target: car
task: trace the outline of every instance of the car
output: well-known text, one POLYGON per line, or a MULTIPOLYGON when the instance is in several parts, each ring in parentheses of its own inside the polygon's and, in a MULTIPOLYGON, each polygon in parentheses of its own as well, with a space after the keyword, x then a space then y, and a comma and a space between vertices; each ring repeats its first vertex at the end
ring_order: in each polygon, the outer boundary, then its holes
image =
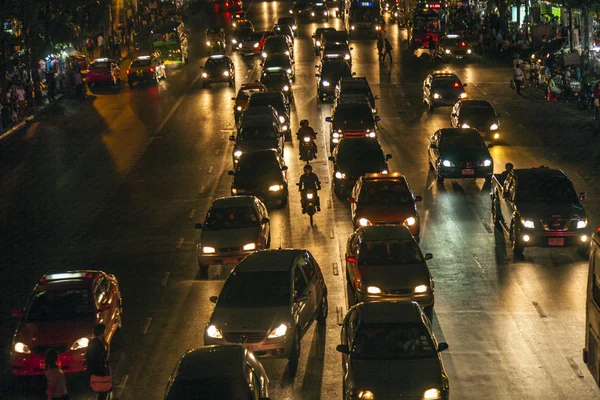
POLYGON ((253 24, 249 19, 245 18, 240 18, 235 20, 231 23, 231 24, 233 28, 238 28, 242 27, 249 28, 253 30, 254 30, 254 28, 253 24))
POLYGON ((200 68, 204 69, 201 76, 202 87, 208 87, 211 83, 224 82, 228 82, 230 88, 235 86, 235 67, 233 61, 228 56, 222 55, 213 55, 208 57, 204 66, 200 68))
POLYGON ((243 116, 237 136, 232 135, 228 138, 235 143, 232 153, 232 158, 234 166, 238 162, 240 157, 245 153, 252 151, 264 149, 276 149, 283 158, 284 152, 284 133, 279 130, 279 121, 277 121, 275 115, 260 115, 249 117, 243 116))
POLYGON ((105 84, 118 85, 120 82, 120 69, 117 62, 108 58, 99 58, 94 60, 90 63, 88 72, 86 76, 86 83, 90 86, 100 84, 105 84))
POLYGON ((256 196, 246 195, 223 197, 215 199, 210 206, 203 223, 196 223, 195 228, 201 230, 199 242, 197 246, 197 254, 199 271, 202 278, 208 278, 208 269, 210 265, 219 265, 236 264, 254 250, 259 249, 269 248, 271 240, 270 220, 266 206, 256 196))
POLYGON ((486 100, 480 100, 468 99, 458 101, 453 108, 450 119, 452 127, 471 128, 477 129, 484 139, 496 141, 500 140, 500 124, 499 119, 502 114, 495 112, 494 108, 490 102, 486 100))
POLYGON ((219 295, 210 297, 216 305, 205 329, 204 340, 205 345, 218 344, 238 344, 251 349, 258 358, 288 358, 290 371, 295 372, 301 352, 301 339, 315 320, 324 327, 328 313, 328 292, 320 266, 309 251, 301 249, 257 250, 240 262, 233 270, 223 286, 219 295))
POLYGON ((355 96, 349 96, 338 98, 332 108, 332 116, 324 118, 326 122, 330 122, 330 150, 333 152, 339 142, 344 138, 366 137, 373 138, 377 136, 377 121, 382 120, 379 116, 373 115, 371 107, 366 98, 359 95, 355 96))
POLYGON ((54 347, 58 352, 62 370, 66 373, 82 372, 86 370, 85 353, 96 323, 106 324, 105 339, 109 345, 117 331, 122 325, 122 299, 117 278, 113 275, 97 270, 77 270, 44 274, 36 286, 22 309, 13 311, 13 315, 18 321, 11 348, 11 368, 14 376, 44 375, 44 360, 46 351, 54 347))
POLYGON ((349 47, 347 43, 333 42, 327 42, 322 46, 321 55, 321 61, 330 58, 342 58, 352 67, 352 61, 351 50, 353 50, 353 47, 349 47))
POLYGON ((267 89, 262 84, 258 83, 244 83, 238 91, 237 96, 231 99, 235 102, 234 107, 234 116, 237 121, 246 108, 248 104, 250 96, 255 93, 259 93, 266 92, 267 89))
POLYGON ((269 67, 262 72, 260 82, 270 91, 282 92, 286 98, 288 103, 292 102, 294 97, 292 83, 288 73, 287 73, 286 69, 282 68, 274 67, 275 68, 269 67))
POLYGON ((430 170, 434 172, 438 183, 443 183, 444 179, 481 178, 490 179, 493 172, 493 160, 488 149, 494 145, 486 145, 481 135, 476 129, 468 128, 445 128, 437 131, 430 138, 428 149, 428 161, 430 170))
POLYGON ((290 44, 285 36, 277 35, 279 36, 274 36, 267 39, 261 53, 263 58, 268 58, 268 57, 277 53, 282 53, 289 57, 292 61, 294 57, 293 48, 290 44))
POLYGON ((429 319, 433 318, 434 295, 434 282, 426 261, 432 258, 432 254, 423 255, 413 235, 407 226, 397 225, 382 225, 378 226, 362 226, 349 236, 346 248, 346 278, 348 290, 348 296, 352 304, 374 301, 416 301, 424 310, 429 319))
POLYGON ((166 79, 166 69, 164 64, 160 58, 156 55, 143 55, 134 59, 126 72, 129 86, 131 86, 136 83, 149 81, 158 83, 162 79, 166 79))
POLYGON ((336 85, 334 95, 334 99, 347 95, 360 95, 367 98, 373 110, 373 114, 377 112, 375 101, 379 99, 379 96, 374 96, 366 77, 354 77, 348 78, 341 78, 336 85))
POLYGON ((232 32, 231 39, 232 51, 239 50, 239 46, 254 30, 246 25, 242 25, 235 28, 232 32))
POLYGON ((390 22, 397 22, 400 27, 403 27, 405 23, 405 5, 400 3, 396 3, 398 4, 393 5, 390 10, 390 22))
POLYGON ((267 72, 271 68, 273 72, 279 69, 284 69, 289 76, 292 81, 295 81, 295 63, 288 55, 281 53, 278 53, 269 55, 262 63, 262 70, 261 74, 267 72))
POLYGON ((366 173, 388 173, 388 168, 387 161, 392 158, 391 154, 384 155, 382 148, 377 138, 363 137, 342 139, 336 147, 332 155, 328 159, 333 162, 333 177, 332 177, 334 192, 340 197, 351 190, 359 178, 366 173))
POLYGON ((226 45, 225 32, 224 28, 220 27, 210 27, 205 30, 205 44, 207 48, 212 49, 215 43, 220 43, 221 47, 224 49, 226 45))
POLYGON ((319 55, 320 53, 321 46, 323 41, 323 36, 325 32, 336 32, 336 29, 331 27, 319 27, 312 36, 313 40, 313 46, 315 54, 315 55, 319 55))
POLYGON ((252 352, 240 345, 214 345, 190 349, 182 355, 168 381, 164 400, 196 400, 201 393, 203 400, 235 400, 240 399, 267 400, 269 395, 269 379, 262 365, 252 352))
POLYGON ((270 105, 274 107, 280 116, 280 122, 284 125, 284 129, 287 133, 291 132, 290 119, 290 106, 282 92, 265 92, 263 93, 253 93, 250 97, 248 104, 248 108, 259 106, 263 106, 270 105))
POLYGON ((255 55, 261 54, 262 48, 264 45, 268 36, 268 31, 254 31, 245 38, 242 42, 238 44, 238 49, 242 56, 255 55))
POLYGON ((399 172, 385 174, 377 173, 369 173, 359 178, 352 190, 351 196, 348 200, 351 207, 351 213, 354 229, 361 226, 380 225, 405 225, 418 242, 420 235, 420 220, 416 203, 422 200, 422 196, 414 196, 406 177, 399 172))
POLYGON ((455 59, 462 59, 471 56, 472 52, 472 48, 468 44, 467 40, 460 35, 456 34, 448 34, 439 41, 438 50, 437 55, 445 61, 447 61, 452 58, 455 59))
POLYGON ((336 43, 349 44, 349 37, 348 33, 344 30, 327 30, 321 34, 321 45, 320 49, 322 50, 324 46, 328 43, 336 43))
POLYGON ((241 0, 215 0, 211 3, 214 5, 216 11, 223 13, 229 13, 232 15, 236 15, 243 14, 243 6, 241 0))
POLYGON ((243 153, 234 167, 235 169, 228 172, 229 175, 234 177, 231 188, 231 195, 242 195, 247 194, 256 196, 267 205, 273 205, 282 208, 287 204, 288 196, 288 185, 286 172, 288 168, 277 149, 271 149, 267 150, 259 150, 243 153))
MULTIPOLYGON (((298 33, 297 29, 298 27, 294 16, 289 16, 285 17, 280 17, 277 22, 277 25, 280 26, 286 25, 290 27, 293 32, 295 37, 297 37, 298 33)), ((301 1, 294 4, 294 11, 290 10, 290 14, 299 15, 308 7, 307 3, 301 1), (296 13, 296 10, 300 12, 296 13)))
POLYGON ((449 380, 440 353, 448 349, 448 343, 438 342, 434 334, 432 324, 416 302, 376 301, 365 303, 360 303, 349 309, 342 323, 341 342, 335 349, 342 354, 343 400, 364 399, 430 399, 449 400, 449 380))
POLYGON ((295 40, 294 31, 291 26, 287 25, 283 24, 285 25, 275 25, 273 29, 275 33, 279 36, 283 36, 287 38, 288 38, 289 42, 293 45, 295 40))
POLYGON ((427 76, 423 84, 423 101, 428 107, 429 111, 433 111, 435 107, 442 106, 452 106, 459 100, 467 98, 467 94, 464 89, 467 85, 462 83, 456 74, 448 71, 435 71, 427 76))
POLYGON ((329 10, 326 4, 322 3, 313 3, 310 7, 307 12, 307 16, 310 21, 320 21, 324 20, 328 22, 329 20, 329 10))
POLYGON ((261 118, 270 122, 273 122, 277 128, 277 131, 282 134, 287 134, 288 128, 285 124, 285 117, 279 114, 279 113, 274 107, 270 105, 264 106, 256 106, 246 109, 242 115, 237 126, 238 130, 245 126, 247 126, 249 121, 254 119, 261 118))
POLYGON ((319 64, 314 67, 319 69, 315 75, 317 78, 317 93, 319 100, 323 102, 328 100, 332 100, 335 92, 335 86, 341 78, 347 78, 353 76, 350 65, 344 60, 340 58, 329 58, 324 60, 319 64))

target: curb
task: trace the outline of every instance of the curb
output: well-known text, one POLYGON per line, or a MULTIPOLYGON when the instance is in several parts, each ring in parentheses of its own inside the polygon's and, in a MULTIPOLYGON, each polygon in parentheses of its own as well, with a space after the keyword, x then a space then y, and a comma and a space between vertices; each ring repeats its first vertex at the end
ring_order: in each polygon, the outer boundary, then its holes
POLYGON ((18 123, 5 131, 0 136, 0 142, 6 139, 15 133, 23 129, 32 122, 36 120, 38 116, 44 113, 50 108, 61 101, 65 96, 64 94, 60 94, 56 96, 54 101, 45 104, 36 110, 35 113, 27 117, 23 120, 18 123))

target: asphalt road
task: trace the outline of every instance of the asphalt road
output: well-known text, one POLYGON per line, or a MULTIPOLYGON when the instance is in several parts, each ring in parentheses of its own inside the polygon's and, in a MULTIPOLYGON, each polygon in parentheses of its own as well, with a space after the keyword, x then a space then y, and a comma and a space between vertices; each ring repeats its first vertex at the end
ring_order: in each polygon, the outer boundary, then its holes
MULTIPOLYGON (((232 91, 225 83, 203 90, 197 81, 206 57, 201 29, 207 21, 199 18, 192 22, 192 60, 188 66, 170 67, 167 80, 157 86, 95 90, 83 104, 65 100, 49 117, 0 145, 0 348, 4 369, 0 391, 1 399, 39 399, 45 387, 44 378, 16 379, 8 374, 10 343, 15 324, 9 310, 21 306, 32 287, 45 271, 95 267, 117 275, 124 298, 124 327, 112 343, 111 358, 117 399, 162 399, 167 379, 183 351, 203 344, 203 330, 213 307, 207 298, 218 293, 232 267, 211 267, 208 280, 198 280, 195 247, 199 236, 193 224, 202 220, 212 198, 229 195, 232 144, 226 139, 234 131, 232 91)), ((526 88, 522 98, 509 89, 510 68, 486 59, 439 65, 416 59, 406 52, 406 31, 389 24, 387 33, 395 49, 393 66, 378 67, 374 40, 353 41, 353 71, 368 78, 375 94, 379 94, 380 139, 386 153, 392 153, 391 170, 405 173, 415 193, 425 199, 419 205, 422 227, 421 249, 435 256, 429 264, 436 283, 435 327, 438 338, 451 346, 444 356, 453 399, 599 399, 600 394, 581 358, 584 341, 586 263, 570 250, 527 249, 523 259, 514 260, 504 237, 491 226, 489 191, 482 180, 438 183, 427 169, 426 140, 437 129, 449 125, 449 107, 427 112, 421 101, 421 81, 434 66, 457 71, 471 97, 492 99, 497 111, 505 113, 501 121, 505 142, 491 150, 498 173, 509 160, 518 168, 545 165, 562 168, 590 199, 585 205, 592 227, 600 223, 599 146, 592 116, 561 104, 545 102, 539 90, 526 88)), ((325 330, 314 326, 303 339, 303 350, 296 376, 289 376, 286 360, 265 361, 273 399, 341 399, 341 362, 335 350, 346 305, 343 253, 351 227, 349 206, 332 194, 325 119, 331 107, 317 102, 311 34, 319 24, 301 24, 295 47, 296 63, 295 101, 291 124, 295 131, 300 119, 308 118, 319 133, 319 157, 313 164, 323 183, 322 209, 313 228, 301 213, 299 194, 291 190, 288 207, 271 211, 272 247, 309 248, 321 265, 329 289, 330 315, 325 330)), ((257 2, 250 5, 249 14, 257 29, 270 27, 278 16, 285 15, 290 4, 257 2)), ((257 79, 260 69, 257 59, 243 59, 234 52, 238 85, 257 79)), ((296 182, 302 169, 295 142, 285 144, 290 183, 296 182)), ((72 399, 91 399, 85 374, 67 378, 72 399)))

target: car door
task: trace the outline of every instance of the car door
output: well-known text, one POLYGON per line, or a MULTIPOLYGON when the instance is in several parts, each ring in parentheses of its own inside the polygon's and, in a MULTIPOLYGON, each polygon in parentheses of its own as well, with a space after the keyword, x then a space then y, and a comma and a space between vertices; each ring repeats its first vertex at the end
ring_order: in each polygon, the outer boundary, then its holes
POLYGON ((423 86, 423 93, 424 99, 426 99, 428 100, 430 96, 430 93, 432 78, 430 74, 426 79, 423 86))
POLYGON ((459 125, 460 104, 458 101, 454 106, 452 110, 451 117, 451 126, 454 127, 458 127, 459 125))
POLYGON ((430 161, 434 168, 437 168, 439 159, 439 145, 440 139, 439 141, 440 136, 439 132, 436 132, 431 138, 430 142, 429 151, 429 157, 430 161))
POLYGON ((349 240, 347 245, 346 254, 346 262, 347 274, 349 279, 348 283, 352 286, 353 290, 356 289, 356 282, 358 278, 358 271, 357 267, 358 263, 358 247, 360 243, 360 234, 354 233, 349 240))
POLYGON ((499 199, 502 217, 505 223, 509 224, 512 219, 514 208, 514 200, 516 189, 517 184, 513 174, 509 174, 506 179, 504 183, 504 188, 502 197, 499 199))
POLYGON ((264 223, 263 225, 262 221, 266 218, 269 218, 268 215, 267 209, 261 201, 257 199, 255 201, 255 205, 259 218, 261 222, 261 235, 263 239, 263 243, 266 245, 269 241, 270 229, 270 222, 264 223))
POLYGON ((311 305, 311 297, 309 294, 309 289, 308 282, 301 267, 301 257, 298 257, 294 263, 293 272, 293 297, 294 301, 293 306, 293 315, 298 327, 303 334, 308 327, 314 315, 313 308, 311 305), (299 301, 295 300, 302 296, 302 297, 306 296, 305 300, 299 301))
POLYGON ((310 296, 314 298, 314 315, 316 316, 319 310, 322 300, 325 296, 325 285, 323 277, 321 273, 320 268, 317 263, 313 256, 307 251, 305 255, 306 262, 301 266, 307 278, 308 283, 311 290, 311 294, 310 296))
POLYGON ((358 204, 361 190, 362 190, 363 179, 361 176, 357 182, 354 187, 353 187, 351 196, 354 200, 354 202, 350 203, 352 220, 356 219, 356 213, 358 208, 358 204))
POLYGON ((113 297, 111 293, 110 281, 102 274, 95 282, 93 288, 94 299, 96 304, 97 316, 97 322, 105 324, 109 341, 117 327, 115 322, 117 313, 118 303, 113 297))

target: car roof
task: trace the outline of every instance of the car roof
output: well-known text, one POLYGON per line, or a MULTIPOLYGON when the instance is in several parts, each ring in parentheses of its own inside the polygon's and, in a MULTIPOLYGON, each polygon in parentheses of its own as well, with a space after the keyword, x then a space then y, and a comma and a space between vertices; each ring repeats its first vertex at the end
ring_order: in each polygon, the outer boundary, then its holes
POLYGON ((461 107, 468 106, 477 106, 475 107, 486 106, 493 107, 489 101, 485 100, 468 99, 466 100, 460 100, 460 103, 461 107))
POLYGON ((258 83, 254 82, 256 83, 245 83, 241 85, 240 90, 253 89, 264 89, 264 85, 262 83, 258 83))
POLYGON ((351 138, 342 138, 338 144, 338 152, 346 149, 353 150, 363 148, 366 146, 370 147, 377 147, 383 151, 382 147, 377 138, 365 137, 355 137, 351 138))
POLYGON ((229 57, 225 55, 212 55, 207 58, 207 61, 212 60, 219 61, 223 60, 227 60, 231 61, 230 57, 229 57))
POLYGON ((392 240, 406 240, 415 241, 408 227, 401 225, 377 225, 375 226, 367 226, 358 228, 356 233, 362 233, 362 238, 367 241, 392 240))
POLYGON ((376 302, 360 303, 352 308, 356 308, 360 315, 360 322, 365 324, 378 323, 423 323, 417 302, 389 301, 374 301, 376 302))
POLYGON ((290 271, 294 265, 293 261, 301 254, 305 252, 305 250, 297 249, 272 249, 270 250, 262 250, 254 252, 245 258, 235 267, 234 271, 239 272, 259 272, 266 271, 281 272, 290 271))
POLYGON ((255 203, 255 196, 248 195, 244 196, 230 196, 218 198, 213 201, 209 209, 218 208, 238 207, 249 206, 253 206, 255 203))
POLYGON ((266 157, 277 158, 278 160, 278 150, 273 148, 271 149, 263 149, 253 150, 248 152, 244 152, 240 158, 239 163, 238 161, 238 166, 244 164, 250 155, 253 158, 258 157, 262 159, 265 159, 266 157))
POLYGON ((36 287, 36 291, 44 291, 56 289, 73 288, 88 288, 99 275, 103 274, 103 272, 96 270, 74 270, 70 271, 65 271, 50 273, 43 275, 36 287))
POLYGON ((279 99, 283 100, 283 93, 279 92, 271 91, 266 91, 268 92, 253 93, 250 98, 251 100, 253 97, 262 98, 268 98, 279 99))
POLYGON ((526 168, 522 169, 514 169, 512 172, 517 178, 520 182, 534 181, 548 177, 558 178, 562 179, 569 180, 569 179, 563 171, 559 169, 552 169, 547 167, 541 166, 543 167, 526 168))
POLYGON ((443 136, 455 136, 471 134, 474 132, 480 135, 480 134, 476 129, 472 128, 444 128, 439 130, 440 134, 443 136))
POLYGON ((115 61, 109 58, 98 58, 96 59, 95 59, 91 62, 92 64, 95 63, 111 62, 115 62, 115 61))
POLYGON ((242 116, 242 119, 240 123, 240 131, 242 130, 256 128, 264 128, 266 127, 271 128, 275 128, 275 122, 273 119, 273 115, 271 110, 270 113, 270 118, 266 117, 265 114, 258 114, 242 116))
POLYGON ((363 181, 371 181, 369 180, 378 181, 401 181, 406 182, 406 177, 399 172, 394 172, 386 174, 378 173, 367 173, 362 177, 363 181))
POLYGON ((206 346, 188 350, 181 358, 177 377, 181 379, 190 379, 205 378, 215 376, 225 376, 235 375, 243 371, 242 366, 244 362, 245 350, 241 345, 216 345, 212 346, 206 346))
POLYGON ((458 76, 454 73, 450 71, 437 70, 439 71, 434 71, 432 74, 434 78, 439 77, 454 77, 458 80, 458 76))

